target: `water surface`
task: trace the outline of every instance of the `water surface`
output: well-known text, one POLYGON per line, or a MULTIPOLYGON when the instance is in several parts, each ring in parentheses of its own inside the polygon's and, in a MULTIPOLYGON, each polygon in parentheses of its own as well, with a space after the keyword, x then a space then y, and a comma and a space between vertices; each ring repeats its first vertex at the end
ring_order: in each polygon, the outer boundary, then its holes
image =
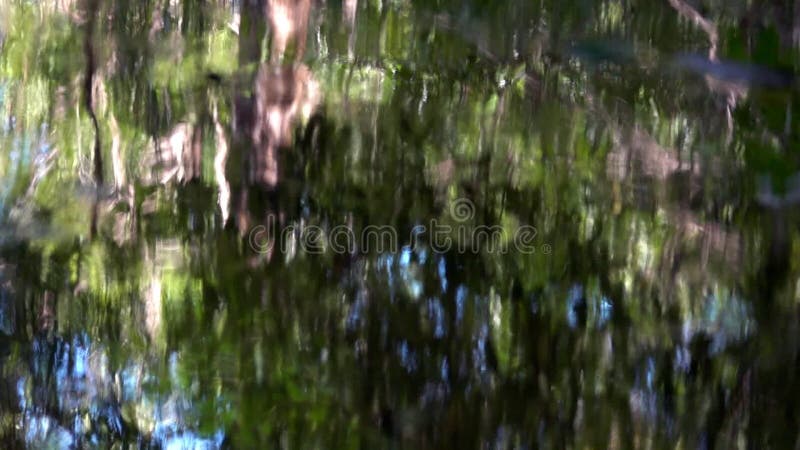
POLYGON ((798 204, 800 200, 800 130, 797 74, 800 28, 794 2, 585 1, 258 0, 246 1, 0 0, 0 442, 3 448, 413 448, 795 448, 799 443, 800 370, 798 204))

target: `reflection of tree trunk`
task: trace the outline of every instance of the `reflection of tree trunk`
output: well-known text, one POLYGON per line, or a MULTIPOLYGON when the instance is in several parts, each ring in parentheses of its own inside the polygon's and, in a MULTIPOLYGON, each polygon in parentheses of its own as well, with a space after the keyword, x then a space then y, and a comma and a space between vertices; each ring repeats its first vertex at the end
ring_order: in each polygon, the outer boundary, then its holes
POLYGON ((304 56, 310 8, 310 0, 267 0, 265 13, 269 21, 272 40, 270 62, 277 63, 282 60, 290 43, 294 42, 294 61, 300 61, 304 56))
POLYGON ((119 192, 126 183, 126 177, 123 159, 120 151, 121 141, 119 128, 113 112, 109 112, 109 126, 112 136, 111 155, 115 186, 119 192))
POLYGON ((114 229, 114 238, 117 243, 121 243, 130 239, 135 231, 135 212, 134 189, 132 185, 128 185, 127 182, 124 164, 124 160, 121 150, 121 139, 119 127, 112 111, 109 111, 108 115, 109 127, 111 134, 111 155, 115 189, 117 202, 123 202, 128 205, 127 212, 119 212, 115 214, 114 229))
POLYGON ((203 130, 203 125, 200 121, 194 128, 185 145, 183 151, 181 163, 183 167, 184 181, 190 181, 196 179, 201 178, 202 174, 202 152, 203 130))
POLYGON ((228 156, 228 146, 226 137, 222 126, 219 121, 216 103, 212 104, 212 119, 215 131, 216 151, 214 166, 215 179, 217 183, 219 191, 219 203, 223 224, 227 222, 229 215, 231 193, 229 184, 225 175, 225 168, 228 156))
POLYGON ((88 16, 86 26, 84 45, 84 51, 86 59, 86 75, 84 81, 84 91, 85 105, 90 116, 95 130, 94 151, 94 173, 95 179, 99 186, 103 184, 103 165, 101 151, 99 123, 94 110, 93 94, 94 76, 96 68, 95 58, 92 41, 94 36, 94 28, 97 6, 97 0, 88 0, 88 16))
POLYGON ((313 108, 316 101, 313 83, 310 71, 304 66, 274 69, 265 65, 259 70, 255 82, 255 95, 252 101, 252 114, 248 128, 253 147, 249 160, 249 177, 251 182, 268 187, 275 187, 278 182, 278 149, 290 146, 292 141, 294 123, 298 115, 305 109, 313 108))
POLYGON ((86 59, 86 73, 83 86, 85 106, 91 118, 95 132, 94 147, 94 176, 97 187, 97 192, 95 201, 92 210, 90 235, 95 236, 97 231, 98 208, 100 193, 103 183, 103 164, 101 150, 100 132, 98 120, 94 110, 93 93, 94 77, 96 66, 93 44, 94 32, 98 6, 98 0, 87 0, 87 18, 84 42, 84 52, 86 59))
POLYGON ((261 41, 265 29, 263 20, 258 20, 263 16, 261 12, 265 6, 265 0, 243 0, 241 7, 239 31, 239 61, 240 67, 245 68, 248 64, 260 61, 260 55, 261 41))
POLYGON ((348 30, 348 57, 350 60, 354 59, 354 55, 356 39, 356 15, 358 4, 358 0, 344 0, 343 5, 343 21, 348 30))
POLYGON ((147 153, 141 161, 143 168, 152 174, 145 182, 166 184, 174 178, 181 182, 187 182, 202 177, 202 143, 204 134, 201 122, 197 124, 185 123, 176 124, 165 136, 157 138, 152 151, 147 153))
MULTIPOLYGON (((249 172, 248 161, 248 156, 252 149, 252 144, 242 137, 248 134, 247 129, 252 120, 252 105, 249 99, 236 96, 234 106, 233 134, 232 138, 234 143, 232 154, 225 158, 231 168, 229 177, 223 177, 232 181, 231 194, 235 216, 236 225, 241 233, 245 233, 250 221, 248 207, 248 181, 245 175, 249 172)), ((261 60, 261 40, 265 30, 265 22, 262 15, 266 4, 266 0, 243 0, 241 7, 239 30, 239 66, 244 69, 261 60)))
MULTIPOLYGON (((227 160, 235 165, 240 162, 241 172, 235 169, 228 177, 217 175, 221 195, 220 199, 223 216, 227 216, 226 207, 227 199, 233 198, 239 230, 243 232, 249 224, 248 204, 260 197, 249 189, 254 186, 267 191, 274 191, 280 180, 280 149, 292 146, 294 127, 299 116, 308 115, 315 106, 318 99, 316 85, 308 68, 302 65, 279 66, 279 62, 293 42, 295 61, 303 57, 310 10, 310 0, 262 0, 246 2, 242 7, 242 23, 240 31, 240 67, 250 67, 252 63, 264 59, 260 52, 262 24, 256 19, 258 13, 268 23, 271 35, 271 64, 260 66, 255 74, 251 85, 243 89, 253 94, 236 97, 233 140, 235 144, 230 155, 219 146, 215 166, 217 173, 227 160), (232 182, 230 197, 223 187, 228 179, 232 182)), ((216 134, 221 137, 221 128, 215 124, 216 134)))

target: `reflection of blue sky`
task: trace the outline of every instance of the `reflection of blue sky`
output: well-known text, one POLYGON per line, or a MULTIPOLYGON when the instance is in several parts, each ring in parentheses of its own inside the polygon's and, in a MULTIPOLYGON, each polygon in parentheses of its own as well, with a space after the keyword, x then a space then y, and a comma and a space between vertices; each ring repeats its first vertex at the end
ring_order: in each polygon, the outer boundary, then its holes
POLYGON ((161 440, 164 450, 209 450, 221 448, 224 437, 223 432, 217 432, 213 439, 207 439, 199 437, 197 434, 190 432, 183 432, 182 434, 169 437, 161 440))
POLYGON ((457 323, 461 323, 463 319, 466 299, 468 292, 466 286, 460 285, 456 292, 456 319, 457 323))
POLYGON ((58 424, 56 420, 46 416, 27 413, 24 417, 23 422, 24 433, 26 445, 32 448, 41 449, 60 449, 71 448, 74 444, 74 440, 70 432, 58 424))
MULTIPOLYGON (((17 178, 29 168, 34 172, 31 176, 35 178, 41 178, 44 174, 47 158, 53 149, 47 138, 49 134, 47 123, 43 123, 40 127, 38 136, 33 132, 25 132, 9 136, 17 122, 12 115, 9 119, 0 118, 2 125, 2 135, 0 139, 10 139, 10 147, 2 149, 8 154, 8 162, 7 171, 0 179, 0 218, 5 215, 12 189, 19 182, 17 178), (30 168, 32 163, 34 167, 30 168)), ((0 83, 0 111, 3 107, 5 86, 0 83)))
POLYGON ((397 352, 402 366, 410 373, 415 371, 418 367, 418 359, 416 353, 409 348, 408 342, 404 340, 398 346, 397 352))
POLYGON ((407 268, 409 265, 411 261, 412 252, 410 247, 409 246, 405 246, 402 250, 400 256, 400 264, 401 268, 407 268))
POLYGON ((629 402, 631 409, 634 414, 640 415, 652 422, 657 421, 660 413, 658 406, 659 400, 658 388, 655 384, 656 368, 655 359, 651 356, 646 359, 642 367, 637 369, 633 387, 629 394, 629 402))
POLYGON ((587 316, 587 321, 591 324, 598 328, 605 326, 612 316, 613 310, 613 304, 611 300, 600 292, 593 292, 579 284, 575 284, 569 290, 567 294, 566 305, 566 312, 567 322, 570 327, 574 328, 578 326, 578 320, 577 311, 582 301, 586 300, 587 316))
POLYGON ((380 267, 385 270, 390 294, 390 298, 394 301, 397 287, 399 287, 413 299, 419 299, 422 295, 424 291, 424 282, 422 278, 423 274, 420 266, 424 260, 420 258, 419 254, 414 252, 411 246, 404 246, 398 254, 386 254, 382 255, 378 258, 380 267), (399 279, 401 286, 396 286, 399 279))
POLYGON ((444 258, 440 257, 437 268, 438 268, 438 273, 441 285, 442 293, 446 292, 447 288, 446 266, 444 258))
MULTIPOLYGON (((0 132, 3 138, 10 133, 15 122, 15 118, 12 114, 7 117, 4 116, 0 117, 0 132)), ((6 111, 6 101, 8 94, 8 83, 0 80, 0 111, 6 111)), ((2 201, 2 197, 0 197, 0 201, 2 201)), ((2 206, 1 202, 0 206, 2 206)))
POLYGON ((17 162, 19 159, 21 151, 19 148, 19 143, 17 138, 12 138, 11 148, 8 150, 8 166, 7 171, 2 179, 0 179, 0 217, 5 216, 6 204, 8 201, 8 197, 16 179, 17 175, 17 170, 19 166, 17 162))
MULTIPOLYGON (((683 323, 683 343, 687 344, 697 335, 707 336, 711 341, 709 353, 703 357, 712 357, 725 350, 727 346, 747 339, 754 331, 754 322, 750 305, 736 294, 716 293, 707 295, 694 311, 689 312, 683 323)), ((654 423, 660 420, 666 421, 666 426, 669 430, 673 425, 672 418, 664 416, 663 410, 659 409, 659 404, 664 401, 660 384, 665 381, 658 378, 659 369, 656 356, 649 354, 637 369, 633 386, 629 395, 629 400, 632 411, 654 423)), ((660 364, 671 364, 674 371, 680 373, 686 373, 690 370, 694 356, 687 345, 678 344, 673 351, 673 357, 660 364)))
POLYGON ((347 328, 350 330, 355 330, 360 328, 363 314, 362 312, 366 305, 366 295, 361 288, 356 294, 355 300, 348 310, 347 322, 347 328))
POLYGON ((112 433, 123 433, 123 408, 134 415, 127 418, 139 429, 150 436, 154 444, 166 449, 219 449, 224 439, 223 430, 218 430, 211 436, 204 437, 193 430, 192 411, 196 408, 189 394, 181 390, 177 375, 180 358, 177 353, 171 355, 169 364, 172 391, 165 395, 142 388, 155 377, 144 362, 130 362, 117 373, 111 366, 105 348, 92 343, 86 334, 73 336, 71 341, 55 338, 52 343, 37 338, 33 348, 33 375, 22 375, 16 384, 20 410, 27 412, 20 418, 26 444, 33 448, 70 448, 78 437, 86 444, 97 445, 103 440, 95 431, 107 426, 112 433), (59 419, 38 413, 43 410, 38 394, 42 387, 37 385, 47 374, 47 360, 54 360, 55 389, 58 393, 59 411, 70 419, 59 419))
POLYGON ((571 287, 568 294, 566 303, 567 309, 567 322, 571 328, 575 328, 578 324, 578 319, 576 310, 579 306, 580 301, 583 299, 583 289, 581 285, 576 285, 571 287))
MULTIPOLYGON (((424 301, 427 316, 433 330, 434 337, 441 338, 448 332, 447 327, 446 311, 441 299, 437 296, 422 298, 425 292, 425 272, 422 267, 428 260, 430 251, 422 246, 405 246, 396 254, 383 254, 378 257, 378 270, 385 278, 392 301, 398 288, 412 299, 424 301)), ((360 290, 350 308, 347 323, 352 330, 361 319, 366 302, 360 290)), ((456 320, 459 324, 463 322, 466 304, 468 297, 468 289, 461 284, 456 291, 455 298, 456 320)), ((437 269, 438 281, 444 294, 448 286, 445 257, 439 256, 432 261, 437 269)))
MULTIPOLYGON (((384 272, 392 300, 398 287, 413 300, 421 300, 425 292, 425 273, 422 267, 430 256, 428 249, 421 246, 404 246, 398 254, 385 254, 378 257, 378 267, 380 272, 384 272)), ((443 338, 448 331, 445 308, 440 297, 434 296, 424 300, 428 319, 433 329, 433 333, 436 338, 443 338)), ((469 293, 465 285, 460 285, 456 290, 455 296, 456 322, 460 325, 463 321, 469 293)), ((351 306, 348 318, 348 326, 353 327, 361 319, 362 311, 365 305, 365 300, 358 295, 351 306)), ((442 292, 446 292, 448 284, 445 258, 440 255, 430 262, 436 264, 438 279, 442 292)))
POLYGON ((401 251, 399 261, 399 269, 407 290, 412 298, 417 299, 423 294, 423 281, 420 280, 421 274, 419 267, 416 263, 412 263, 412 248, 406 245, 401 251))
POLYGON ((433 298, 428 300, 428 313, 434 324, 434 336, 437 338, 442 338, 445 334, 445 310, 438 298, 433 298))
POLYGON ((486 373, 488 369, 487 364, 487 351, 486 347, 487 343, 487 338, 489 335, 490 330, 487 324, 482 324, 479 329, 479 331, 474 339, 473 356, 476 362, 478 369, 481 373, 486 373))
POLYGON ((712 356, 722 351, 730 344, 742 341, 748 337, 754 332, 755 326, 750 305, 741 298, 734 294, 730 295, 715 293, 707 296, 702 303, 699 314, 688 318, 684 326, 684 338, 687 342, 694 335, 698 333, 704 333, 712 338, 710 350, 712 356))

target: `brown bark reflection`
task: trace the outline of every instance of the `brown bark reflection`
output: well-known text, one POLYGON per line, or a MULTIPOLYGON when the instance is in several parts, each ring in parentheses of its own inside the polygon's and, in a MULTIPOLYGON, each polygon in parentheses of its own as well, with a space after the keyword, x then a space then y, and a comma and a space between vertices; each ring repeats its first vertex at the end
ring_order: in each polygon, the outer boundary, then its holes
POLYGON ((305 65, 277 67, 266 65, 260 68, 255 78, 252 97, 239 104, 238 112, 245 112, 240 115, 242 129, 247 131, 248 137, 252 144, 247 163, 248 170, 247 174, 248 182, 267 187, 275 187, 279 181, 278 158, 278 149, 291 147, 293 143, 293 131, 299 115, 309 113, 318 103, 318 94, 316 84, 309 69, 305 65))
MULTIPOLYGON (((234 111, 232 161, 241 160, 241 166, 228 167, 232 201, 238 228, 243 232, 249 227, 250 221, 249 207, 261 197, 250 189, 255 188, 260 192, 274 192, 280 183, 282 152, 291 149, 294 144, 294 131, 303 116, 308 118, 319 102, 319 93, 317 84, 309 68, 300 62, 305 51, 310 11, 310 0, 261 0, 254 4, 244 5, 243 16, 243 31, 240 35, 240 49, 250 49, 240 52, 240 67, 251 67, 258 61, 269 61, 257 65, 249 83, 237 87, 234 111), (263 22, 268 33, 266 38, 269 43, 269 55, 259 55, 255 49, 260 47, 261 38, 255 30, 260 29, 259 23, 252 17, 244 16, 248 13, 263 12, 263 22)), ((271 205, 266 209, 273 211, 275 207, 271 205)))
POLYGON ((271 63, 276 63, 282 60, 289 46, 294 45, 294 58, 297 62, 304 56, 310 9, 310 0, 267 0, 265 4, 265 14, 269 23, 272 42, 270 59, 271 63))
MULTIPOLYGON (((216 94, 208 94, 209 110, 175 124, 165 133, 155 138, 152 147, 141 161, 147 185, 175 182, 186 183, 203 176, 203 142, 212 135, 215 142, 214 175, 219 191, 220 212, 225 223, 232 214, 240 231, 245 232, 250 224, 250 209, 265 210, 264 205, 256 205, 260 199, 273 198, 281 179, 281 154, 293 148, 296 128, 303 118, 308 119, 316 108, 320 98, 318 85, 309 67, 301 62, 305 51, 311 5, 310 0, 252 0, 243 2, 239 23, 234 30, 239 36, 239 72, 229 80, 214 79, 218 87, 230 88, 234 116, 228 125, 220 121, 216 94)), ((274 212, 274 204, 265 209, 274 212)))

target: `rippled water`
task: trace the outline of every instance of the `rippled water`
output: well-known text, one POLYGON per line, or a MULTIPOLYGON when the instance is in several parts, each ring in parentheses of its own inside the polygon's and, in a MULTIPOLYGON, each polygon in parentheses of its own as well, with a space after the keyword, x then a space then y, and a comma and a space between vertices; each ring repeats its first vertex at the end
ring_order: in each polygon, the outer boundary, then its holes
POLYGON ((797 68, 800 63, 800 11, 793 1, 755 2, 644 1, 258 0, 240 1, 0 0, 0 445, 4 448, 285 448, 794 448, 800 444, 800 370, 798 205, 800 201, 800 131, 797 68))

